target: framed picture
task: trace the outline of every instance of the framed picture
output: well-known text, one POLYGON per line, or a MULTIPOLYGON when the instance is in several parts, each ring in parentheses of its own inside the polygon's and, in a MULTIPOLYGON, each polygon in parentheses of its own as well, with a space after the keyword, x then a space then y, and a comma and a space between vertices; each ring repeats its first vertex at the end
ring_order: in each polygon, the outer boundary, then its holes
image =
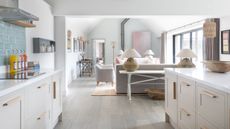
POLYGON ((73 49, 75 53, 79 51, 79 43, 77 38, 73 38, 73 49))
POLYGON ((221 31, 221 53, 224 54, 230 54, 230 30, 223 30, 225 31, 221 31))
POLYGON ((72 52, 72 39, 71 36, 72 38, 72 34, 71 30, 68 30, 67 33, 67 50, 68 52, 72 52))

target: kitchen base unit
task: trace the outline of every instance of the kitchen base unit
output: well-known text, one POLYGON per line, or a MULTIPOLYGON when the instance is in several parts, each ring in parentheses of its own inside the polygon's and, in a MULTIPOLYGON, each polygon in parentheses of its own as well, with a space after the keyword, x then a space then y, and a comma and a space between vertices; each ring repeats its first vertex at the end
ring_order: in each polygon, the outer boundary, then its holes
POLYGON ((165 98, 166 122, 168 122, 176 129, 230 129, 230 114, 229 116, 230 108, 229 98, 230 94, 230 73, 216 73, 210 72, 205 69, 187 68, 165 68, 165 81, 166 79, 165 88, 165 98))
POLYGON ((53 129, 57 123, 57 122, 61 121, 62 115, 62 98, 61 91, 63 83, 62 80, 62 71, 56 70, 58 71, 45 71, 46 73, 42 75, 26 80, 4 80, 0 81, 1 88, 0 93, 0 122, 1 128, 6 129, 53 129))

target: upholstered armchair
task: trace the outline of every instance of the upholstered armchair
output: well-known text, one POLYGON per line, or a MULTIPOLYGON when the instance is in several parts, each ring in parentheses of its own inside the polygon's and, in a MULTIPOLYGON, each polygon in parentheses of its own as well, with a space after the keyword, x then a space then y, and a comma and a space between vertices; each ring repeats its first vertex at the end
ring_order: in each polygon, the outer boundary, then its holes
POLYGON ((115 79, 115 74, 114 69, 112 65, 104 65, 96 64, 95 68, 95 72, 96 76, 97 86, 98 86, 100 82, 111 82, 113 87, 113 83, 115 79))

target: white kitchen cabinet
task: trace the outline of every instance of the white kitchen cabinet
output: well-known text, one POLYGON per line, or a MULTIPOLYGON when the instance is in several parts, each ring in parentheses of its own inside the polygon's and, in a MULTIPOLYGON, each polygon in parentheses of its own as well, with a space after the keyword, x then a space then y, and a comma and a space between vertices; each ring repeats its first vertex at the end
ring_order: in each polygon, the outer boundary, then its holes
POLYGON ((52 71, 42 75, 38 76, 37 78, 26 80, 9 80, 0 82, 3 84, 0 90, 0 129, 53 129, 56 124, 61 117, 62 109, 62 99, 61 88, 62 84, 61 71, 52 71))
POLYGON ((17 92, 12 93, 9 95, 5 96, 0 99, 0 128, 3 129, 23 129, 23 96, 24 96, 23 91, 19 91, 17 92))
POLYGON ((25 113, 26 125, 25 123, 26 129, 30 129, 34 127, 38 128, 41 127, 47 127, 45 128, 40 128, 43 129, 49 129, 49 123, 48 125, 50 118, 49 119, 50 109, 50 84, 50 79, 45 79, 43 80, 38 82, 26 88, 26 94, 25 99, 26 109, 25 113), (43 126, 46 125, 48 126, 43 126))
POLYGON ((197 118, 197 125, 196 129, 221 129, 223 128, 218 128, 216 127, 212 124, 203 118, 199 116, 197 118))
POLYGON ((166 94, 165 99, 166 113, 167 113, 166 115, 170 116, 170 119, 169 120, 176 129, 177 125, 177 120, 178 120, 177 116, 178 110, 177 111, 178 107, 177 108, 178 104, 178 97, 177 92, 178 88, 177 81, 177 76, 175 74, 167 73, 165 77, 165 90, 166 94))
POLYGON ((205 88, 205 85, 201 84, 198 83, 197 86, 197 112, 200 116, 214 125, 222 129, 227 129, 227 94, 211 89, 207 88, 205 88))
POLYGON ((49 119, 49 114, 48 112, 44 112, 40 114, 35 117, 33 117, 27 120, 27 123, 25 129, 50 129, 49 122, 50 122, 49 119))
POLYGON ((62 77, 60 72, 59 74, 57 74, 53 76, 52 75, 51 88, 51 104, 52 104, 51 106, 52 110, 51 114, 52 118, 51 117, 52 123, 52 127, 54 127, 58 121, 60 117, 61 120, 62 104, 61 87, 62 81, 61 77, 62 77))
POLYGON ((49 86, 49 80, 47 79, 45 79, 41 81, 33 84, 33 85, 26 88, 26 95, 25 99, 26 109, 26 118, 30 118, 48 110, 49 108, 49 93, 50 95, 49 86))
POLYGON ((166 120, 172 124, 175 129, 230 129, 230 94, 228 89, 230 84, 225 84, 226 81, 229 80, 230 74, 211 73, 204 71, 192 71, 195 69, 174 69, 165 71, 166 91, 166 101, 165 105, 166 111, 166 120), (170 101, 170 96, 173 96, 171 91, 170 86, 174 82, 178 82, 178 94, 177 109, 175 109, 176 103, 173 107, 169 101, 176 102, 172 98, 170 101), (177 123, 171 123, 171 119, 175 119, 175 114, 170 112, 178 109, 178 119, 177 123), (222 78, 225 81, 221 81, 222 78), (196 74, 200 72, 200 74, 196 74))
POLYGON ((195 81, 185 78, 178 76, 178 83, 179 87, 178 94, 178 127, 181 129, 194 129, 195 127, 195 81))

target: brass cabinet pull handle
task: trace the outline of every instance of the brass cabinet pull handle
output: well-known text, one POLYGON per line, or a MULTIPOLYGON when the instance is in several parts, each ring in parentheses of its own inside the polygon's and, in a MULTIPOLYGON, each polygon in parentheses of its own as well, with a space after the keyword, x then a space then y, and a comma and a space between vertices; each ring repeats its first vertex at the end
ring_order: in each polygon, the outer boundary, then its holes
POLYGON ((217 98, 217 95, 214 94, 207 91, 202 91, 204 92, 200 94, 203 95, 213 98, 217 98))
POLYGON ((173 99, 176 99, 176 82, 173 82, 173 99))
POLYGON ((205 127, 204 127, 200 127, 200 129, 209 129, 205 127))
POLYGON ((19 98, 20 99, 19 95, 18 97, 16 97, 4 103, 2 106, 5 107, 16 102, 19 98))
POLYGON ((53 99, 56 99, 56 82, 54 80, 53 85, 53 99))

